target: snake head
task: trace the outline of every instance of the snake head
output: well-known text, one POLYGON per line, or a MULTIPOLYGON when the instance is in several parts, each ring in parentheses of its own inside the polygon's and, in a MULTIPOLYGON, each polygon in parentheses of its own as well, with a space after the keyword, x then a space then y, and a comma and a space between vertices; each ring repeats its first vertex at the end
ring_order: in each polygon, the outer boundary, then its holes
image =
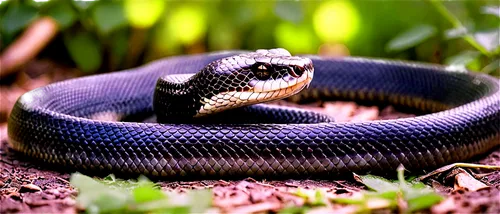
POLYGON ((285 49, 279 48, 278 49, 262 50, 233 56, 221 59, 211 63, 202 71, 195 76, 199 79, 199 85, 203 85, 200 89, 202 95, 200 100, 201 104, 200 108, 196 117, 247 105, 280 99, 288 97, 297 93, 309 85, 313 77, 314 70, 312 61, 308 58, 293 56, 285 49))

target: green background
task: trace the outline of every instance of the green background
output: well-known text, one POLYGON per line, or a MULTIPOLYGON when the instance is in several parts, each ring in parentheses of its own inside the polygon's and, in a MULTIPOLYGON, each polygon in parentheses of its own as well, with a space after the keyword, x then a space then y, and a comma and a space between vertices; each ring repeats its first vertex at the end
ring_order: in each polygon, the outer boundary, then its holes
POLYGON ((467 1, 370 1, 366 0, 298 1, 224 1, 220 0, 192 1, 135 0, 113 1, 67 1, 51 0, 46 2, 16 1, 10 0, 0 4, 2 50, 15 40, 30 23, 38 17, 52 16, 60 25, 60 33, 39 57, 49 57, 71 65, 90 73, 117 70, 136 66, 165 56, 232 49, 253 49, 280 47, 286 48, 293 54, 319 54, 333 56, 361 56, 412 60, 451 65, 492 74, 498 76, 499 53, 500 5, 498 1, 473 0, 467 1))

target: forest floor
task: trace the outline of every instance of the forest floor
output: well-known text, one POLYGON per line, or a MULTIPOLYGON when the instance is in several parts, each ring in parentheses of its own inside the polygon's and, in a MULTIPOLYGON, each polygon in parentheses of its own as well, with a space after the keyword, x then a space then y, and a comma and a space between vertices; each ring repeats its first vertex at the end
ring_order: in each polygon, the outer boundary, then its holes
MULTIPOLYGON (((73 77, 72 72, 61 74, 61 68, 52 63, 44 61, 35 61, 25 67, 26 70, 17 75, 11 85, 0 87, 0 97, 2 101, 0 108, 0 213, 73 213, 81 211, 75 199, 79 192, 69 183, 71 172, 40 166, 15 153, 8 144, 6 119, 11 108, 17 97, 26 91, 59 80, 73 77), (51 70, 51 72, 37 72, 40 70, 51 70)), ((212 206, 219 211, 227 213, 251 213, 274 212, 278 211, 290 203, 299 206, 305 203, 304 198, 290 193, 298 189, 309 190, 320 189, 334 197, 354 195, 367 188, 354 179, 330 180, 255 180, 251 178, 240 180, 163 181, 158 182, 162 190, 182 193, 191 189, 212 189, 213 197, 212 206)), ((500 213, 500 171, 490 171, 456 168, 430 179, 426 183, 430 185, 440 194, 445 196, 445 200, 425 211, 435 213, 500 213)), ((332 115, 338 121, 362 121, 408 117, 414 116, 396 111, 390 107, 384 108, 360 106, 350 102, 330 102, 318 104, 306 105, 302 107, 332 115)), ((350 206, 332 204, 311 211, 315 213, 348 213, 354 211, 350 206)), ((490 165, 500 166, 500 152, 497 147, 496 151, 471 162, 490 165)), ((286 103, 278 102, 281 106, 286 103)))

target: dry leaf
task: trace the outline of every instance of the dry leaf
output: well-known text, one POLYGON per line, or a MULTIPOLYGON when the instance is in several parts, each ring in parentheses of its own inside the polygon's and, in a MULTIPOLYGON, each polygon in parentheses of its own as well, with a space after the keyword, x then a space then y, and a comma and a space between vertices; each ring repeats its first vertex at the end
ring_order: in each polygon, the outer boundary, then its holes
POLYGON ((488 187, 488 186, 481 182, 476 179, 464 170, 460 170, 462 171, 456 175, 455 176, 455 184, 454 186, 455 190, 460 189, 464 189, 467 191, 476 191, 480 189, 488 187))

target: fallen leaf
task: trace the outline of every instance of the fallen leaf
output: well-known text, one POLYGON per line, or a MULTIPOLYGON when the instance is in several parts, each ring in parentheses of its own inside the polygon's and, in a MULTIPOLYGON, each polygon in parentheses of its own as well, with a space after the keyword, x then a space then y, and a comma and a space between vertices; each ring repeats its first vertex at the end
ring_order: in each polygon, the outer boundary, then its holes
POLYGON ((454 186, 455 190, 458 189, 464 189, 467 191, 476 191, 480 189, 488 187, 487 185, 481 182, 476 179, 471 175, 464 170, 462 168, 461 172, 455 175, 455 184, 454 186))
POLYGON ((25 184, 27 185, 22 185, 19 191, 20 193, 31 192, 37 192, 41 191, 41 188, 39 186, 32 184, 25 184))

